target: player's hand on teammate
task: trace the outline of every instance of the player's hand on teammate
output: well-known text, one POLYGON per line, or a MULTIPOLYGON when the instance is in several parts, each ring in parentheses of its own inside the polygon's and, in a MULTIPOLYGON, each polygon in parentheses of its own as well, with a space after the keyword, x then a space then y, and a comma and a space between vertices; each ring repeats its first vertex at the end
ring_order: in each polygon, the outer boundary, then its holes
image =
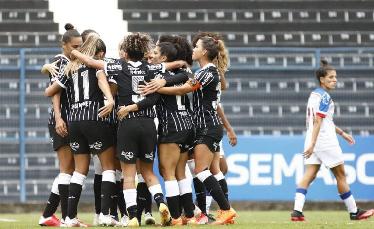
POLYGON ((104 100, 104 106, 99 109, 99 114, 98 114, 100 118, 102 118, 106 117, 112 112, 114 105, 114 100, 112 99, 110 100, 104 100))
POLYGON ((117 117, 120 121, 129 114, 130 110, 129 112, 129 106, 124 106, 126 105, 119 107, 119 109, 117 113, 117 117))
POLYGON ((349 134, 345 132, 344 132, 340 135, 351 145, 355 144, 355 140, 352 135, 349 134))
POLYGON ((52 78, 54 78, 58 76, 58 71, 59 67, 56 66, 56 65, 58 61, 55 61, 55 62, 48 64, 46 64, 42 67, 51 74, 52 78))
POLYGON ((55 119, 56 122, 55 129, 58 135, 60 135, 62 137, 66 137, 68 134, 67 126, 64 120, 60 117, 55 119))
POLYGON ((166 81, 163 79, 153 79, 149 82, 145 82, 145 85, 140 85, 138 86, 138 90, 139 90, 141 94, 145 96, 146 95, 154 93, 158 90, 166 85, 166 81))
POLYGON ((308 159, 312 154, 314 150, 314 146, 309 146, 303 153, 304 158, 308 159))
POLYGON ((237 137, 235 131, 232 129, 227 131, 227 137, 228 135, 229 142, 231 146, 235 146, 237 143, 237 137))

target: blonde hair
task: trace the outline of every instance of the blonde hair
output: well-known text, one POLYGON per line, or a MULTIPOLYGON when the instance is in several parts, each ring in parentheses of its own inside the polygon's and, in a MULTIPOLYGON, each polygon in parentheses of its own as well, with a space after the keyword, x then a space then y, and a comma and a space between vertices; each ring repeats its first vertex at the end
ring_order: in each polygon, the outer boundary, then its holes
POLYGON ((212 61, 214 65, 216 65, 218 71, 221 77, 224 77, 227 70, 228 70, 229 64, 229 58, 227 50, 223 41, 222 40, 218 40, 218 54, 216 58, 212 61))
MULTIPOLYGON (((98 34, 94 33, 90 33, 86 40, 78 50, 80 52, 92 58, 93 57, 94 57, 97 51, 99 41, 100 43, 102 42, 98 34)), ((68 65, 66 66, 64 74, 69 75, 78 70, 80 66, 80 65, 84 64, 78 59, 73 59, 75 60, 70 61, 68 65)))

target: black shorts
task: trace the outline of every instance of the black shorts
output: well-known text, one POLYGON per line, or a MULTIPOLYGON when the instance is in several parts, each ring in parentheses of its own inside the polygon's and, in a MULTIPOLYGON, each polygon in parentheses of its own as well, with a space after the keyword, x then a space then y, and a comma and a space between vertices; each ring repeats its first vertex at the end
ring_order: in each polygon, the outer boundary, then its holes
POLYGON ((114 145, 114 137, 112 126, 106 122, 98 121, 77 121, 69 123, 70 139, 70 146, 73 153, 76 154, 89 153, 98 154, 104 151, 110 147, 114 145))
POLYGON ((155 124, 153 118, 148 118, 141 117, 137 118, 124 119, 118 123, 117 138, 117 155, 120 161, 129 164, 135 164, 137 159, 138 158, 146 162, 153 163, 155 157, 155 153, 157 141, 157 134, 155 124))
POLYGON ((62 137, 57 133, 54 125, 48 125, 49 132, 50 136, 51 143, 54 151, 57 151, 60 147, 65 146, 69 146, 69 136, 63 137, 62 137))
POLYGON ((219 144, 223 136, 223 128, 222 124, 217 126, 205 128, 197 128, 196 131, 196 135, 194 143, 194 147, 195 146, 199 144, 205 144, 209 148, 212 153, 219 152, 220 150, 220 146, 219 144))
POLYGON ((159 136, 158 142, 159 144, 166 143, 174 143, 178 144, 181 151, 179 152, 183 153, 186 152, 192 147, 195 137, 195 133, 194 129, 190 129, 192 130, 188 130, 177 132, 172 132, 165 135, 161 134, 159 136))

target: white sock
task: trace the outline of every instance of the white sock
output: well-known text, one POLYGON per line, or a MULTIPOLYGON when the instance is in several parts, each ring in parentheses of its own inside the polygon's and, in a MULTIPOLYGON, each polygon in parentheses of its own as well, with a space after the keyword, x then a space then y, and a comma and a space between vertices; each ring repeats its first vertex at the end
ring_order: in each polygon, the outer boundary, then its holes
POLYGON ((74 170, 73 176, 71 178, 70 183, 75 183, 81 185, 82 187, 86 178, 86 176, 75 171, 74 170))
POLYGON ((179 189, 180 194, 181 196, 187 193, 192 193, 192 188, 191 183, 193 182, 189 179, 185 178, 185 179, 178 181, 179 189))
POLYGON ((59 195, 58 185, 59 183, 59 176, 57 176, 54 180, 52 185, 51 192, 57 195, 59 195))
POLYGON ((149 187, 148 188, 152 196, 153 199, 154 197, 157 193, 161 193, 162 195, 162 189, 160 184, 156 184, 158 185, 154 185, 149 187))
POLYGON ((165 193, 166 195, 164 196, 168 197, 179 196, 180 192, 179 193, 179 188, 177 180, 172 180, 170 181, 165 181, 165 189, 166 193, 165 193))
POLYGON ((68 185, 70 184, 70 182, 72 175, 64 173, 60 173, 59 176, 59 184, 68 185))
POLYGON ((126 208, 128 208, 132 206, 137 205, 136 198, 137 200, 137 193, 136 189, 127 189, 123 190, 124 197, 126 204, 126 208))
POLYGON ((340 195, 341 198, 344 202, 346 206, 349 213, 355 213, 357 212, 357 208, 355 200, 353 196, 350 191, 347 192, 340 195))
POLYGON ((294 206, 294 210, 301 212, 303 211, 303 207, 304 205, 307 191, 306 189, 298 188, 297 190, 296 188, 295 199, 294 206))
POLYGON ((213 199, 212 196, 208 195, 206 197, 206 211, 208 215, 210 210, 210 209, 212 202, 213 199))
POLYGON ((106 170, 102 172, 102 179, 103 183, 105 181, 109 182, 116 183, 115 171, 113 170, 106 170))

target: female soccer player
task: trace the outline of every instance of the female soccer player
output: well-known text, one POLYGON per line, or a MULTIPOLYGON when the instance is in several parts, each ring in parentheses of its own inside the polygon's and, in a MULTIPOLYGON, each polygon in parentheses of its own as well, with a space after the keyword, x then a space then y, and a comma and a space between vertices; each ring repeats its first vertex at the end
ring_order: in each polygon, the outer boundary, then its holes
POLYGON ((173 95, 183 95, 189 92, 193 92, 193 111, 194 123, 196 127, 196 134, 194 150, 195 164, 195 171, 196 176, 205 186, 217 202, 220 208, 217 219, 213 224, 227 224, 236 216, 236 212, 231 208, 218 182, 208 169, 212 162, 215 152, 219 151, 219 144, 223 134, 222 123, 217 113, 217 108, 219 101, 221 87, 220 82, 220 77, 217 68, 212 62, 215 58, 220 59, 220 51, 223 44, 221 40, 217 40, 211 37, 203 37, 198 40, 193 51, 192 59, 199 62, 201 68, 195 73, 195 77, 180 87, 164 87, 158 90, 159 93, 173 95))
MULTIPOLYGON (((39 220, 39 225, 46 226, 58 226, 64 223, 64 220, 67 214, 68 196, 68 189, 71 176, 74 170, 74 162, 73 155, 70 149, 67 125, 67 118, 69 111, 67 96, 65 89, 52 97, 52 107, 48 123, 49 131, 53 147, 57 154, 59 162, 60 173, 53 182, 52 189, 45 210, 39 220), (62 215, 61 222, 54 214, 56 211, 60 201, 62 215)), ((63 73, 66 66, 70 61, 70 57, 71 51, 80 47, 82 43, 82 38, 78 31, 74 29, 74 26, 69 23, 65 25, 66 32, 62 35, 61 45, 63 53, 55 56, 52 64, 47 64, 43 66, 42 73, 49 74, 51 83, 56 80, 57 76, 63 73)))
POLYGON ((341 198, 344 202, 350 215, 350 220, 361 220, 372 216, 374 211, 372 210, 365 211, 357 208, 355 200, 351 192, 348 184, 346 180, 343 155, 336 134, 341 135, 350 145, 355 144, 354 138, 333 123, 334 103, 329 92, 335 89, 337 82, 337 76, 335 68, 330 65, 325 60, 321 60, 321 66, 316 72, 316 76, 320 86, 311 93, 308 100, 306 115, 306 124, 307 130, 304 147, 304 153, 306 168, 305 173, 296 190, 294 208, 291 217, 291 221, 304 221, 303 208, 308 187, 315 178, 319 170, 322 163, 330 169, 336 178, 338 192, 341 198))
MULTIPOLYGON (((117 84, 120 108, 117 114, 119 121, 117 135, 117 153, 121 162, 121 166, 124 178, 124 193, 126 204, 130 219, 127 226, 140 226, 136 217, 137 213, 137 201, 136 203, 137 192, 135 188, 136 160, 140 158, 140 170, 157 205, 161 216, 161 225, 167 225, 171 221, 169 209, 164 202, 164 198, 161 187, 157 178, 153 172, 153 165, 157 135, 154 122, 155 113, 152 107, 158 100, 159 95, 155 94, 146 97, 139 94, 138 86, 150 80, 158 73, 164 71, 166 65, 150 65, 143 60, 144 54, 148 49, 151 38, 147 34, 135 33, 126 37, 122 47, 125 53, 126 63, 123 59, 115 63, 105 63, 101 61, 96 61, 78 52, 74 52, 74 55, 88 65, 100 69, 104 69, 112 77, 111 82, 117 84)), ((184 62, 179 62, 174 66, 179 67, 184 65, 184 62)))
MULTIPOLYGON (((176 169, 181 153, 187 154, 188 149, 193 142, 194 134, 192 117, 188 107, 189 105, 189 101, 187 95, 180 96, 168 95, 163 95, 156 107, 159 123, 158 130, 159 136, 158 143, 159 141, 158 150, 160 171, 165 181, 166 197, 172 218, 172 225, 182 225, 183 221, 181 217, 180 206, 180 195, 178 183, 176 176, 176 169)), ((165 62, 171 62, 177 59, 178 55, 178 51, 182 48, 169 42, 162 42, 157 44, 153 52, 152 59, 152 64, 159 64, 165 62)), ((160 78, 167 80, 178 74, 185 77, 179 83, 179 85, 185 83, 189 78, 187 71, 180 70, 168 71, 161 75, 160 78)), ((178 85, 178 81, 177 83, 169 86, 178 85)), ((193 217, 193 211, 191 211, 192 215, 193 217)))
MULTIPOLYGON (((74 60, 68 64, 63 75, 46 90, 45 95, 50 96, 58 92, 61 88, 66 88, 70 105, 71 111, 69 116, 70 146, 74 154, 75 166, 75 170, 71 179, 69 190, 68 215, 65 222, 69 227, 84 226, 77 218, 77 207, 84 182, 89 169, 90 153, 98 154, 102 166, 103 172, 101 191, 102 195, 101 204, 100 224, 113 226, 118 223, 109 215, 109 209, 113 201, 113 197, 116 193, 115 175, 114 166, 114 138, 112 130, 106 119, 113 109, 114 101, 104 72, 84 66, 79 60, 74 60), (107 102, 103 103, 105 95, 107 102)), ((102 59, 105 55, 106 49, 104 42, 95 34, 91 34, 84 43, 80 50, 90 56, 102 59)))

